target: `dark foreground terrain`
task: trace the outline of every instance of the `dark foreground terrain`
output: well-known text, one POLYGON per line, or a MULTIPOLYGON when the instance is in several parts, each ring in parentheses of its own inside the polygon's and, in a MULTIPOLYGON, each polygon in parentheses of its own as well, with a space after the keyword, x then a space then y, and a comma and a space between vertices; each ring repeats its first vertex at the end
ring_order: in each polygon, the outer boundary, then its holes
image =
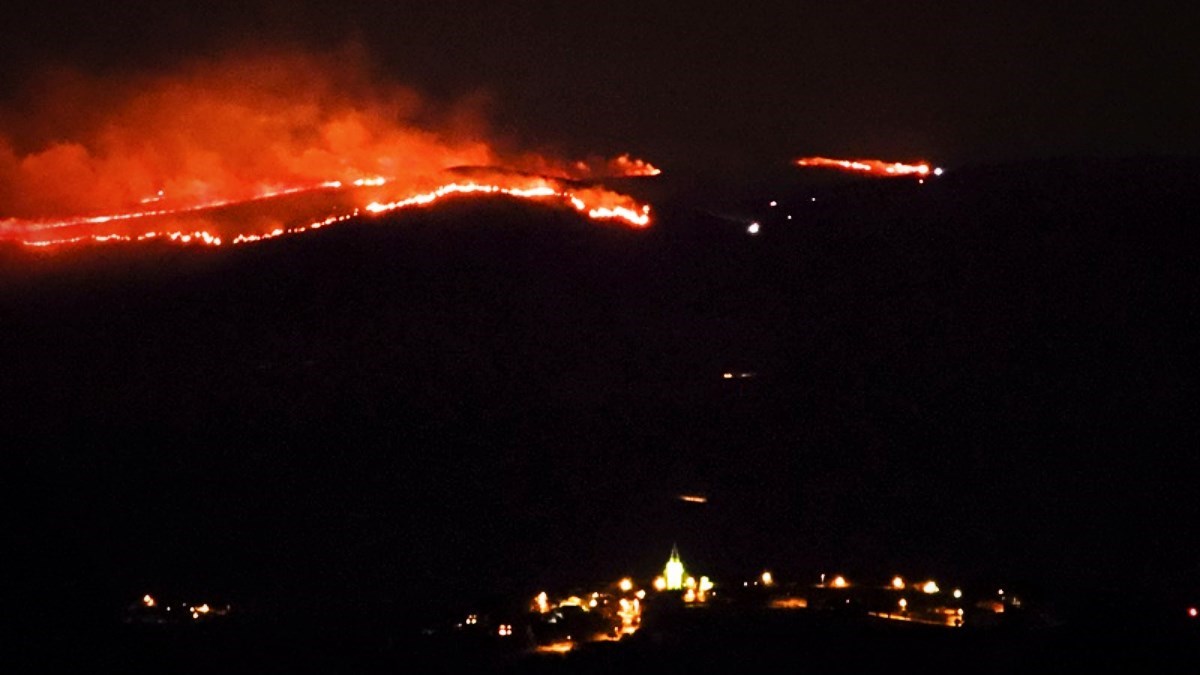
POLYGON ((125 626, 48 639, 39 646, 56 648, 35 661, 16 659, 17 670, 57 671, 86 669, 113 672, 217 672, 240 673, 297 672, 488 672, 511 673, 608 672, 774 672, 825 673, 966 671, 983 673, 1084 671, 1101 672, 1186 672, 1200 655, 1200 631, 1179 621, 1152 625, 1125 623, 1121 616, 1063 627, 1036 629, 1019 626, 957 630, 798 613, 760 612, 730 615, 706 614, 652 624, 622 641, 585 644, 566 654, 533 652, 526 643, 487 639, 440 638, 397 630, 380 617, 341 617, 337 622, 280 620, 259 624, 235 623, 199 627, 125 626))
POLYGON ((613 670, 632 664, 710 664, 766 670, 768 653, 809 671, 1076 664, 1100 654, 1108 665, 1143 662, 1189 643, 1162 623, 1200 600, 1196 491, 1197 306, 1196 225, 1200 164, 1179 160, 1057 162, 963 169, 926 184, 769 179, 724 190, 657 182, 633 187, 655 195, 659 220, 646 232, 596 226, 563 212, 505 202, 464 202, 263 245, 216 251, 169 247, 98 246, 47 254, 0 248, 0 414, 10 521, 8 555, 18 664, 34 669, 56 661, 124 670, 191 663, 222 670, 404 668, 426 653, 471 662, 470 652, 416 642, 425 618, 487 598, 527 598, 542 587, 658 572, 672 543, 718 583, 771 569, 803 579, 824 571, 927 574, 976 584, 1008 579, 1064 606, 1100 601, 1103 610, 1046 631, 949 634, 843 626, 700 627, 675 643, 638 639, 554 659, 486 659, 508 668, 613 670), (244 617, 183 632, 120 624, 120 611, 145 593, 228 600, 244 617), (707 495, 703 506, 678 502, 681 493, 707 495))

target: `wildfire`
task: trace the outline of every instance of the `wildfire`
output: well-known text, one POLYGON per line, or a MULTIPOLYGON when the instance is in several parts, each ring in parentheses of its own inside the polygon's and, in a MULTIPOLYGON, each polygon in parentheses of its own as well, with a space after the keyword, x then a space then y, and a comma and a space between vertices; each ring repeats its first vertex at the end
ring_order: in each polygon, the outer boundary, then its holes
MULTIPOLYGON (((400 210, 424 207, 461 195, 501 196, 566 205, 594 221, 612 221, 636 228, 647 227, 650 222, 650 208, 618 193, 596 188, 570 190, 549 179, 541 179, 538 184, 522 187, 472 182, 444 184, 431 191, 414 194, 398 200, 386 202, 372 201, 362 207, 352 206, 342 212, 300 225, 280 226, 258 232, 238 232, 224 235, 213 230, 153 229, 137 232, 95 232, 96 226, 127 221, 163 219, 287 195, 343 189, 340 182, 325 183, 313 188, 288 190, 245 202, 222 202, 180 209, 146 211, 91 217, 79 217, 56 221, 0 221, 0 239, 13 239, 31 247, 43 248, 69 244, 155 241, 212 246, 247 244, 312 231, 358 218, 376 216, 400 210), (70 236, 53 236, 67 228, 84 231, 70 236)), ((379 186, 387 182, 356 182, 355 186, 379 186)))
POLYGON ((387 203, 372 202, 365 209, 368 213, 379 214, 411 207, 428 205, 450 195, 480 193, 506 195, 523 199, 555 198, 565 202, 594 220, 619 220, 636 227, 643 227, 649 224, 649 206, 638 206, 628 199, 614 193, 605 193, 628 203, 605 206, 590 203, 574 193, 547 185, 526 188, 506 187, 473 183, 451 183, 440 187, 431 192, 418 194, 399 201, 387 203))
POLYGON ((928 163, 907 164, 899 162, 891 162, 875 159, 838 159, 822 157, 805 157, 795 160, 795 165, 803 167, 823 167, 863 173, 869 175, 883 177, 911 176, 924 177, 931 174, 940 176, 944 171, 940 168, 931 168, 928 163))
POLYGON ((459 105, 443 111, 409 90, 375 81, 368 66, 352 55, 329 60, 307 55, 270 54, 265 56, 232 55, 191 65, 171 74, 131 78, 127 83, 90 82, 83 76, 48 85, 29 98, 29 114, 0 116, 0 198, 0 238, 40 248, 75 243, 158 241, 211 246, 256 242, 464 196, 516 198, 569 208, 591 219, 641 228, 650 224, 650 208, 621 194, 579 183, 607 177, 655 176, 660 169, 628 154, 568 162, 544 154, 503 152, 490 143, 474 110, 459 105), (105 105, 68 108, 79 113, 66 116, 62 101, 101 99, 105 105), (494 167, 479 175, 461 176, 446 172, 457 167, 494 167))
POLYGON ((656 176, 661 174, 661 170, 649 163, 643 160, 635 158, 631 158, 628 154, 623 154, 610 161, 612 175, 621 176, 656 176))

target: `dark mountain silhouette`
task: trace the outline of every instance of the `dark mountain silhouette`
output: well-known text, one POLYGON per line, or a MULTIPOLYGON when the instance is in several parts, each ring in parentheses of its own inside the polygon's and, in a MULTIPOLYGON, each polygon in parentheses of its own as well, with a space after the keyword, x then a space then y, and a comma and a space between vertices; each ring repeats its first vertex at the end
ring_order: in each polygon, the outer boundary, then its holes
POLYGON ((697 200, 694 185, 643 184, 675 197, 656 205, 657 222, 646 232, 595 225, 565 210, 494 200, 467 200, 264 244, 216 251, 162 246, 90 246, 47 255, 10 247, 0 252, 0 344, 6 357, 0 397, 18 562, 32 614, 51 620, 71 600, 90 618, 150 589, 215 594, 258 605, 425 607, 585 578, 654 573, 673 541, 718 578, 766 566, 793 576, 829 569, 885 574, 907 568, 964 579, 1014 578, 1034 587, 1083 589, 1117 581, 1160 595, 1195 589, 1196 465, 1196 216, 1200 167, 1194 160, 1132 159, 967 167, 930 181, 763 181, 697 200), (691 489, 710 497, 700 509, 676 499, 691 489), (741 218, 761 220, 762 234, 748 236, 741 218), (725 381, 722 372, 753 371, 755 378, 725 381))

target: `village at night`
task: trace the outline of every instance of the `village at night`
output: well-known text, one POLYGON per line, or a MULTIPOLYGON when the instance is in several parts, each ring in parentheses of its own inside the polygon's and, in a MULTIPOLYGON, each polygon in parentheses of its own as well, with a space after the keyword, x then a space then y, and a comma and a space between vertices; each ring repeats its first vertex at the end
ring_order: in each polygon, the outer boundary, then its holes
MULTIPOLYGON (((505 673, 563 667, 644 669, 650 667, 730 663, 724 649, 763 649, 765 657, 811 659, 820 665, 829 660, 851 670, 880 667, 895 659, 958 658, 985 668, 1011 663, 1011 651, 1026 642, 1044 640, 1081 619, 1046 596, 1030 601, 1010 587, 962 588, 932 579, 910 580, 902 576, 854 581, 839 573, 820 573, 815 580, 782 578, 768 569, 752 577, 725 583, 691 570, 674 545, 660 573, 652 578, 627 577, 553 592, 543 590, 528 598, 496 598, 469 609, 440 607, 421 619, 420 630, 390 636, 385 659, 419 659, 451 668, 501 668, 505 673), (854 655, 840 652, 855 645, 868 651, 854 655)), ((1105 593, 1098 588, 1089 625, 1115 624, 1152 644, 1172 645, 1173 636, 1196 635, 1199 610, 1194 606, 1173 608, 1177 616, 1164 616, 1164 607, 1126 596, 1116 606, 1098 600, 1105 593), (1125 619, 1105 612, 1123 612, 1125 619)), ((225 621, 236 621, 232 605, 164 604, 148 593, 121 614, 128 630, 156 632, 221 630, 225 621)), ((685 494, 681 499, 705 500, 685 494)))

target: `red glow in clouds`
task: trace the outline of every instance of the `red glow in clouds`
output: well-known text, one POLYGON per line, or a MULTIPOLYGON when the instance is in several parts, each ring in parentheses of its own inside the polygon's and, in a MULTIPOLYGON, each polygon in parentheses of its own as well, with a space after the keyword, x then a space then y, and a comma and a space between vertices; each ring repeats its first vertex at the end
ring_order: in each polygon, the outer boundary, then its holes
POLYGON ((924 177, 930 174, 941 175, 942 169, 932 169, 927 163, 908 164, 871 159, 837 159, 821 157, 806 157, 795 160, 795 165, 803 167, 823 167, 863 173, 869 175, 884 177, 895 176, 911 176, 924 177))
POLYGON ((628 155, 566 162, 539 154, 507 152, 486 137, 480 114, 470 105, 436 107, 410 90, 371 81, 361 59, 352 54, 324 58, 290 55, 210 60, 169 75, 144 76, 117 83, 59 74, 46 78, 26 99, 40 102, 17 115, 0 114, 0 239, 40 246, 77 242, 160 240, 213 245, 248 242, 318 228, 367 214, 421 206, 458 195, 502 195, 562 204, 592 218, 641 227, 649 223, 649 209, 620 194, 594 187, 578 187, 577 181, 616 176, 653 176, 660 170, 628 155), (461 166, 499 167, 466 181, 445 171, 461 166))

